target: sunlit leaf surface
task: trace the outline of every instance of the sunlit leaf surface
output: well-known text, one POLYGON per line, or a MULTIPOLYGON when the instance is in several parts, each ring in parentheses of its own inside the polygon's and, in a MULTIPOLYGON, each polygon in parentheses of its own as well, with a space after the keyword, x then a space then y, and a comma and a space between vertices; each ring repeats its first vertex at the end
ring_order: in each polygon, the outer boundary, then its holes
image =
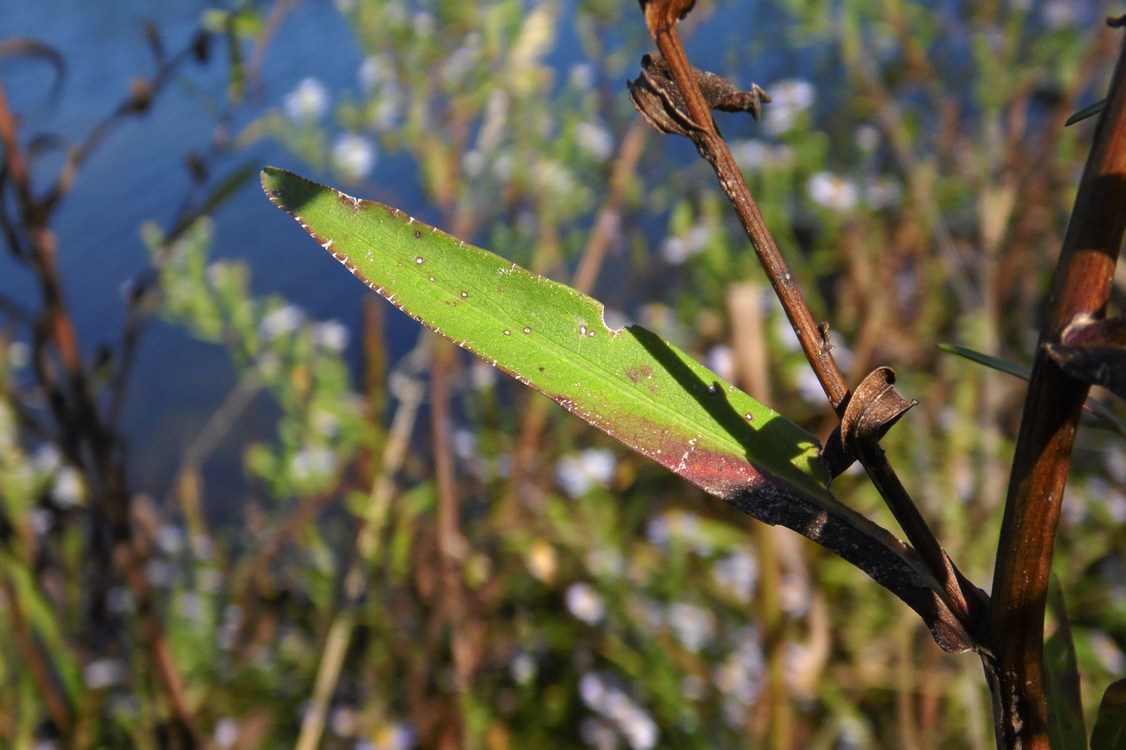
POLYGON ((793 529, 851 561, 920 613, 942 648, 957 652, 973 645, 950 612, 934 582, 911 549, 887 531, 838 502, 830 492, 818 442, 803 429, 749 397, 653 333, 635 325, 613 330, 604 323, 602 304, 566 286, 538 276, 498 256, 465 243, 390 207, 350 196, 273 167, 262 172, 262 186, 273 203, 291 215, 326 250, 366 284, 416 320, 539 391, 619 441, 760 520, 793 529))

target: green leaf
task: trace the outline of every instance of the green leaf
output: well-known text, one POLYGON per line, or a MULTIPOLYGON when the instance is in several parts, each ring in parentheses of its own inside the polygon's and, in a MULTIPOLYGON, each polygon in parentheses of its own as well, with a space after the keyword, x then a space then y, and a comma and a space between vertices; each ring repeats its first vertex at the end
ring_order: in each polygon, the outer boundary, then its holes
MULTIPOLYGON (((1031 368, 1023 367, 1002 359, 989 355, 955 344, 942 343, 937 345, 940 350, 957 355, 974 362, 1027 381, 1031 378, 1031 368)), ((1093 399, 1089 399, 1084 405, 1084 409, 1095 416, 1107 427, 1126 437, 1126 423, 1109 408, 1093 399)))
POLYGON ((984 354, 960 345, 943 343, 937 345, 940 350, 957 355, 969 360, 1022 379, 1027 381, 1030 377, 1030 369, 1015 364, 990 355, 984 354))
POLYGON ((542 393, 631 448, 758 519, 794 529, 856 564, 919 611, 945 649, 960 650, 970 647, 914 552, 885 530, 836 501, 828 489, 828 475, 820 459, 820 446, 813 436, 729 384, 656 335, 636 325, 612 330, 604 323, 602 304, 572 289, 532 273, 496 255, 467 244, 384 205, 358 199, 276 168, 266 168, 261 175, 264 190, 274 204, 294 217, 313 238, 364 283, 418 321, 542 393))
POLYGON ((1126 746, 1126 678, 1112 683, 1107 689, 1100 704, 1090 743, 1091 750, 1117 750, 1126 746))
POLYGON ((407 217, 396 209, 355 199, 291 175, 267 169, 263 182, 277 204, 291 211, 320 244, 366 283, 406 313, 521 381, 525 382, 622 442, 718 496, 783 482, 819 499, 830 500, 816 438, 743 393, 649 331, 635 326, 613 331, 604 324, 602 303, 407 217))
POLYGON ((1104 99, 1084 107, 1070 116, 1065 122, 1065 127, 1070 126, 1099 113, 1104 109, 1106 103, 1106 99, 1104 99))
POLYGON ((1086 730, 1084 722, 1080 692, 1080 680, 1075 649, 1062 591, 1057 577, 1052 575, 1049 587, 1049 606, 1056 626, 1045 642, 1044 657, 1047 674, 1047 690, 1050 745, 1053 750, 1086 750, 1086 730))

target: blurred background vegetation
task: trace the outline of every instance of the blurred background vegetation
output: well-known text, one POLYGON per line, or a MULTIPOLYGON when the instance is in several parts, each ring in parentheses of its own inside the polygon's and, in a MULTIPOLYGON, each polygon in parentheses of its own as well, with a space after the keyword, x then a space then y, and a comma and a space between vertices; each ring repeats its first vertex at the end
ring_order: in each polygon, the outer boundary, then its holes
MULTIPOLYGON (((267 203, 253 183, 266 159, 385 202, 604 300, 612 317, 649 326, 823 439, 834 422, 721 194, 687 141, 652 134, 628 104, 624 86, 649 44, 636 4, 622 0, 284 0, 136 9, 116 17, 85 8, 57 40, 34 33, 70 3, 4 6, 0 55, 3 221, 0 304, 0 746, 18 748, 200 747, 449 748, 992 748, 988 695, 976 657, 943 655, 912 612, 860 573, 795 535, 757 524, 618 447, 543 398, 461 354, 372 297, 267 203), (93 39, 130 50, 99 68, 81 55, 93 39)), ((947 549, 970 578, 987 589, 1023 389, 1020 381, 935 350, 951 341, 1025 365, 1093 126, 1062 121, 1103 92, 1118 40, 1101 22, 1115 7, 1095 0, 914 3, 903 0, 701 0, 685 31, 692 62, 772 94, 763 123, 726 115, 719 122, 818 318, 828 320, 850 383, 879 364, 897 368, 902 392, 922 402, 883 443, 947 549)), ((1120 436, 1092 420, 1081 433, 1055 563, 1075 635, 1088 712, 1110 680, 1126 671, 1126 456, 1120 436)), ((833 484, 837 497, 891 528, 894 523, 864 479, 848 473, 833 484)))

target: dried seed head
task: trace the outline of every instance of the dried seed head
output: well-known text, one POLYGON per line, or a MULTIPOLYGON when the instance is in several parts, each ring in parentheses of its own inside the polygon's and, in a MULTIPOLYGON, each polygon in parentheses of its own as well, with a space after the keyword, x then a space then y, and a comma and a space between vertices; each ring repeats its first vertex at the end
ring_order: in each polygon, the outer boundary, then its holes
MULTIPOLYGON (((685 101, 671 74, 668 64, 658 52, 643 55, 641 73, 637 79, 627 83, 633 104, 649 123, 662 132, 688 136, 691 131, 700 127, 690 118, 685 101)), ((747 111, 757 122, 760 118, 762 104, 772 100, 757 84, 752 84, 751 91, 739 91, 728 79, 713 73, 692 68, 692 75, 710 109, 732 112, 747 111)))

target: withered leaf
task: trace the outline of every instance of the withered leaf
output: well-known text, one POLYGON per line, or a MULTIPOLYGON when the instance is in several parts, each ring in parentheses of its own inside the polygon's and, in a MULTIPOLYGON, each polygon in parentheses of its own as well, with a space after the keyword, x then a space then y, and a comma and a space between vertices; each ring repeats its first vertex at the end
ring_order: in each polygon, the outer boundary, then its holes
MULTIPOLYGON (((643 55, 641 72, 637 80, 627 82, 633 104, 648 122, 661 132, 688 136, 700 126, 690 118, 685 101, 671 74, 668 64, 657 51, 643 55)), ((748 112, 757 122, 760 118, 762 105, 772 100, 756 83, 747 91, 738 90, 726 77, 692 67, 692 74, 709 108, 729 112, 748 112)))

